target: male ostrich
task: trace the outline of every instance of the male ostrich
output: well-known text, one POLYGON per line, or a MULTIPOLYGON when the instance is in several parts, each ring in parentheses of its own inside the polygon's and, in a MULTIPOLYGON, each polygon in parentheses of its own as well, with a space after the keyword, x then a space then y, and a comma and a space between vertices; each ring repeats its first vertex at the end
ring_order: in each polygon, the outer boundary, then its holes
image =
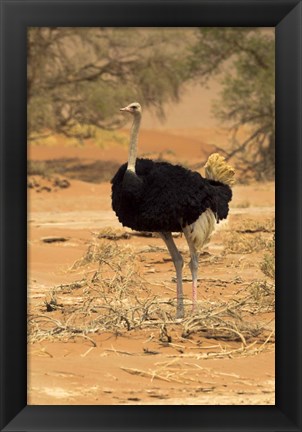
POLYGON ((192 276, 192 285, 193 313, 196 309, 197 301, 197 291, 198 251, 208 242, 216 224, 227 217, 229 209, 228 204, 232 197, 232 192, 230 187, 233 183, 234 170, 225 162, 224 158, 215 153, 210 156, 205 166, 206 178, 202 177, 198 172, 193 172, 181 166, 168 163, 137 158, 137 149, 138 135, 142 114, 140 103, 134 102, 120 110, 129 113, 133 116, 133 123, 131 131, 128 162, 120 167, 112 180, 112 207, 121 223, 134 230, 143 231, 158 232, 164 241, 172 258, 175 267, 177 279, 177 305, 176 318, 184 318, 184 313, 182 279, 183 260, 173 240, 171 232, 183 232, 189 247, 191 259, 189 264, 192 276))

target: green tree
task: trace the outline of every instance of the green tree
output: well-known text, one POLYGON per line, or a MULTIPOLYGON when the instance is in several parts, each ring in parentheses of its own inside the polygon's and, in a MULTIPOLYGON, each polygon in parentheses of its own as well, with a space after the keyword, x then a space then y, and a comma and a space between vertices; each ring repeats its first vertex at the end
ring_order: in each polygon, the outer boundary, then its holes
MULTIPOLYGON (((125 117, 120 115, 118 110, 122 105, 138 99, 146 107, 151 107, 159 114, 163 114, 163 103, 168 100, 178 100, 180 87, 184 79, 186 71, 184 59, 187 45, 185 34, 180 38, 180 30, 175 29, 79 28, 37 28, 28 29, 28 73, 27 77, 28 101, 28 137, 34 132, 49 131, 63 133, 67 135, 75 135, 75 125, 88 125, 108 129, 113 129, 121 126, 127 121, 125 117)), ((84 134, 89 134, 91 130, 86 128, 84 134)), ((83 129, 80 134, 83 139, 83 129)))
POLYGON ((235 156, 237 168, 247 178, 251 175, 259 180, 274 178, 275 168, 275 50, 274 35, 272 31, 253 28, 200 28, 198 38, 193 48, 190 62, 191 76, 205 83, 213 76, 222 74, 222 82, 223 88, 220 100, 214 105, 214 113, 224 122, 229 125, 232 131, 232 141, 229 148, 217 149, 225 152, 227 159, 235 156), (245 139, 240 137, 244 129, 245 139))

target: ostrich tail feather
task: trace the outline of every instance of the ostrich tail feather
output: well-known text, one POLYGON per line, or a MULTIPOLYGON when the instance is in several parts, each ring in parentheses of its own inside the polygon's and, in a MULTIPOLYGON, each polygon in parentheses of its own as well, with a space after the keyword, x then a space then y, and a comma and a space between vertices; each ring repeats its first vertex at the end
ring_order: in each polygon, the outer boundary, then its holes
POLYGON ((235 172, 234 168, 227 164, 224 157, 216 153, 214 153, 209 156, 207 163, 205 165, 205 175, 207 179, 218 181, 227 185, 232 186, 235 182, 234 176, 235 172))

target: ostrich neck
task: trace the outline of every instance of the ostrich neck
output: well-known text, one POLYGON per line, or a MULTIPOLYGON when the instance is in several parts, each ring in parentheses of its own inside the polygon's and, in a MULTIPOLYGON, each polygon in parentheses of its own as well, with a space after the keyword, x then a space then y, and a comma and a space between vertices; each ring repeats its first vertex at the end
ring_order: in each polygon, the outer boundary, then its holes
POLYGON ((141 120, 141 115, 135 115, 131 130, 130 141, 128 160, 128 163, 127 170, 134 172, 135 172, 135 165, 137 156, 137 152, 138 134, 140 126, 141 120))

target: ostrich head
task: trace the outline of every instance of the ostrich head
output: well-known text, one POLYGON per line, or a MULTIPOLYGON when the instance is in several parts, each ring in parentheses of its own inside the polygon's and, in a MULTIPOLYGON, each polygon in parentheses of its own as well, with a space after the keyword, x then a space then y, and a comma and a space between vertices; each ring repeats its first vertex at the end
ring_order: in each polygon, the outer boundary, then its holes
POLYGON ((141 114, 142 111, 141 106, 138 102, 134 102, 125 107, 120 109, 120 111, 128 112, 132 114, 133 115, 137 115, 141 114))

